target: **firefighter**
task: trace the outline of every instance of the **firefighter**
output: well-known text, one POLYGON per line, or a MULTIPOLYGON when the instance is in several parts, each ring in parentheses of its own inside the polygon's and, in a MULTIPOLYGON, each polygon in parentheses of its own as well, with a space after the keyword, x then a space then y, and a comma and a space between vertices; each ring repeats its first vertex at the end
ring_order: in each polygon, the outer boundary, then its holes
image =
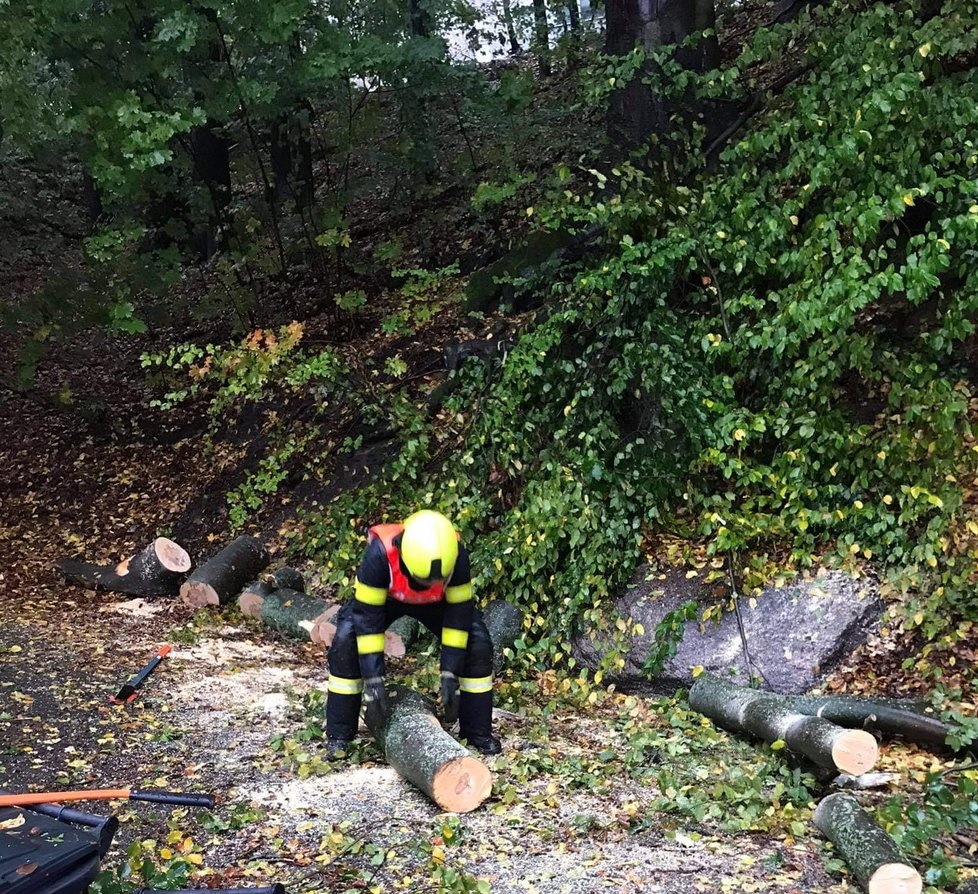
POLYGON ((468 554, 451 522, 441 513, 424 509, 413 514, 401 524, 379 524, 369 529, 368 543, 357 572, 353 596, 339 612, 335 636, 328 652, 329 675, 326 714, 327 752, 334 757, 345 751, 356 735, 361 697, 368 713, 385 714, 388 708, 384 680, 384 630, 402 615, 414 617, 441 639, 440 696, 443 720, 450 726, 458 719, 460 736, 473 748, 486 755, 500 753, 500 743, 492 734, 492 643, 479 609, 475 607, 468 554))

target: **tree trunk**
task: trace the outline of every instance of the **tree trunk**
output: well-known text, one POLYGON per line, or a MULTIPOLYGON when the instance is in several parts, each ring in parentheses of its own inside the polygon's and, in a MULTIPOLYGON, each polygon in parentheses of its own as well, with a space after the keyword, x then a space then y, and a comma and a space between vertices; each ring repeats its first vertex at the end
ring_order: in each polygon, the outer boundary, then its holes
POLYGON ((581 30, 581 26, 580 9, 578 0, 566 0, 566 8, 568 12, 570 32, 575 38, 579 37, 581 30))
POLYGON ((190 133, 190 144, 195 170, 207 188, 211 197, 213 213, 206 230, 195 234, 194 238, 195 246, 206 260, 216 253, 218 246, 217 229, 224 220, 226 211, 231 199, 230 140, 220 132, 220 126, 212 121, 204 125, 193 128, 190 133))
POLYGON ((799 713, 791 708, 790 703, 776 696, 730 685, 711 677, 700 677, 690 690, 689 703, 691 707, 733 732, 751 734, 771 744, 780 740, 793 752, 804 756, 818 766, 835 769, 843 773, 858 776, 872 769, 879 756, 878 746, 871 734, 862 730, 848 730, 820 718, 799 713))
MULTIPOLYGON (((691 34, 715 27, 715 0, 609 0, 606 12, 606 52, 610 55, 623 56, 638 48, 649 51, 659 47, 679 43, 691 34)), ((631 81, 613 94, 608 122, 610 135, 628 151, 644 146, 653 135, 666 136, 673 130, 672 118, 679 110, 674 102, 654 94, 641 81, 647 69, 642 66, 631 81)), ((698 41, 697 46, 676 50, 676 59, 684 67, 693 71, 702 72, 715 68, 719 61, 719 45, 715 35, 698 41)), ((682 109, 688 117, 702 117, 704 111, 690 100, 682 109)), ((722 122, 710 123, 719 132, 722 122)))
POLYGON ((295 134, 297 161, 297 183, 296 206, 298 210, 309 208, 315 204, 315 180, 313 166, 311 104, 306 102, 303 108, 295 114, 295 134))
POLYGON ((433 703, 412 690, 399 686, 388 686, 390 710, 371 731, 389 763, 400 775, 419 789, 445 811, 457 813, 468 812, 480 806, 491 793, 492 777, 487 766, 443 730, 436 717, 433 703))
POLYGON ((502 0, 502 5, 504 22, 506 27, 512 56, 521 56, 523 51, 518 39, 516 32, 512 13, 511 0, 502 0))
POLYGON ((538 59, 541 74, 546 77, 551 74, 549 39, 549 28, 546 4, 546 0, 533 0, 534 22, 534 40, 532 48, 538 59))
POLYGON ((289 127, 288 116, 283 114, 272 123, 270 134, 270 155, 273 183, 273 191, 272 200, 279 205, 287 198, 290 190, 289 183, 292 170, 292 160, 291 145, 289 137, 289 127))
POLYGON ((431 18, 427 8, 425 0, 409 0, 408 6, 409 20, 409 29, 411 34, 415 36, 426 37, 430 36, 431 32, 431 18))
POLYGON ((922 880, 919 874, 897 848, 893 840, 861 807, 855 798, 845 793, 835 793, 822 800, 814 814, 814 824, 834 845, 848 865, 861 886, 870 894, 921 894, 922 880))
POLYGON ((493 668, 494 674, 498 674, 504 664, 505 658, 503 653, 505 649, 512 646, 523 630, 523 611, 511 603, 500 600, 493 600, 486 607, 483 613, 485 622, 491 638, 493 647, 493 668))
POLYGON ((247 535, 242 535, 197 569, 180 588, 181 600, 194 607, 225 605, 238 594, 247 581, 254 579, 269 562, 269 556, 263 545, 256 539, 247 535))
POLYGON ((293 589, 279 588, 265 596, 260 607, 260 617, 262 624, 291 638, 306 641, 313 641, 313 632, 322 617, 332 607, 323 600, 293 589))
POLYGON ((135 556, 120 563, 116 568, 116 573, 122 576, 128 576, 130 580, 145 582, 157 582, 168 592, 176 593, 183 577, 190 569, 192 564, 189 554, 175 542, 167 538, 160 537, 156 539, 135 556))

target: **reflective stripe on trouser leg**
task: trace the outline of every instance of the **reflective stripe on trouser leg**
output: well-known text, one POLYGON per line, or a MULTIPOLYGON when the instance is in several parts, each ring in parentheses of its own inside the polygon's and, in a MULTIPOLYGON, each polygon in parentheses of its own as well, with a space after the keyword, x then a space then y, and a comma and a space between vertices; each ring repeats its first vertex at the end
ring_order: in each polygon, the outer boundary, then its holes
POLYGON ((461 692, 478 693, 490 692, 493 687, 493 678, 491 675, 482 677, 459 677, 459 685, 461 692))
POLYGON ((492 679, 492 644, 480 610, 476 609, 470 628, 470 634, 464 663, 460 677, 459 719, 461 738, 483 740, 492 734, 492 712, 493 702, 492 679))
POLYGON ((357 734, 361 701, 362 683, 355 631, 352 620, 352 602, 345 605, 337 617, 337 627, 333 641, 328 650, 328 660, 330 677, 327 686, 328 693, 326 707, 326 737, 344 740, 353 740, 357 734))

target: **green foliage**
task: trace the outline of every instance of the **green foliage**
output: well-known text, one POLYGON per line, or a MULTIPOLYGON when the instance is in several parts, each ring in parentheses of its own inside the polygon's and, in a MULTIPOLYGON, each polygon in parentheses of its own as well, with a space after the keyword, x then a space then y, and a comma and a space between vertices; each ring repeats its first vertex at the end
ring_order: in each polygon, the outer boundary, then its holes
POLYGON ((961 829, 978 829, 978 775, 972 763, 963 766, 928 772, 923 781, 922 800, 918 803, 901 796, 891 798, 877 811, 877 818, 891 835, 902 852, 926 862, 925 883, 944 889, 954 886, 959 881, 956 863, 952 855, 957 848, 949 839, 961 829))
POLYGON ((694 601, 690 600, 671 612, 666 613, 657 626, 654 635, 654 642, 649 654, 641 668, 641 672, 652 680, 660 675, 666 661, 675 655, 685 633, 685 621, 696 619, 698 612, 698 604, 694 601))

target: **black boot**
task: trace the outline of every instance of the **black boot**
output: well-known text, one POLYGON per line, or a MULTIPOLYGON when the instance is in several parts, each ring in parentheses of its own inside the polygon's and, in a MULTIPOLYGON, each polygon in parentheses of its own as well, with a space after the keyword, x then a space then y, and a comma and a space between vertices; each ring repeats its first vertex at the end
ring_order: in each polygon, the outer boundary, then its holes
POLYGON ((329 737, 326 741, 325 750, 328 759, 336 759, 348 756, 352 744, 352 740, 334 737, 329 737))
POLYGON ((466 739, 468 746, 487 756, 497 755, 501 753, 501 744, 499 739, 491 735, 483 737, 471 737, 466 739))

